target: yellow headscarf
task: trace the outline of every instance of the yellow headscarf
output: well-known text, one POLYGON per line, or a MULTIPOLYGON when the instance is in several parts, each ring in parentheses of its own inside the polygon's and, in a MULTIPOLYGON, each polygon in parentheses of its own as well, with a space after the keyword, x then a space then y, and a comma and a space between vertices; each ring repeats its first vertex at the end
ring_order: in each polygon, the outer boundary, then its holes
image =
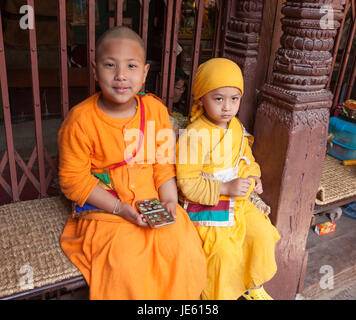
POLYGON ((199 66, 198 70, 194 77, 192 91, 194 99, 194 104, 193 104, 190 116, 190 122, 192 122, 204 113, 204 109, 198 102, 199 99, 209 92, 218 88, 229 86, 230 87, 237 87, 243 95, 243 76, 240 67, 234 62, 225 58, 212 58, 199 66))

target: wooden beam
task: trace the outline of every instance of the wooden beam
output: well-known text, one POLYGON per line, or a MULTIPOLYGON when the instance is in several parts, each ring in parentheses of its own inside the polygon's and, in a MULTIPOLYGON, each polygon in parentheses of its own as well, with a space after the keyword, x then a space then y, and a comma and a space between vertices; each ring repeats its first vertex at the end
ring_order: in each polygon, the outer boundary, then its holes
POLYGON ((280 20, 281 16, 281 9, 283 4, 286 0, 272 0, 268 1, 264 1, 263 16, 262 18, 259 48, 259 53, 257 62, 256 75, 256 87, 259 91, 265 82, 270 82, 272 76, 273 66, 275 55, 279 45, 282 30, 281 29, 281 24, 280 20))

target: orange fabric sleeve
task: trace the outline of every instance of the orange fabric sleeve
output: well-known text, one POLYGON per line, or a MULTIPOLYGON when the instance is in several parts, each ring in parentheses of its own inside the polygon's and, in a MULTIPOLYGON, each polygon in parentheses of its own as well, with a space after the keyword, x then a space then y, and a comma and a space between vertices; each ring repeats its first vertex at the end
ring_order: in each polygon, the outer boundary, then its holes
POLYGON ((99 180, 95 178, 90 174, 91 166, 90 156, 92 152, 88 135, 83 132, 79 124, 74 121, 71 113, 68 119, 63 124, 58 135, 59 161, 59 183, 62 191, 67 198, 77 202, 82 207, 86 200, 95 187, 99 180))

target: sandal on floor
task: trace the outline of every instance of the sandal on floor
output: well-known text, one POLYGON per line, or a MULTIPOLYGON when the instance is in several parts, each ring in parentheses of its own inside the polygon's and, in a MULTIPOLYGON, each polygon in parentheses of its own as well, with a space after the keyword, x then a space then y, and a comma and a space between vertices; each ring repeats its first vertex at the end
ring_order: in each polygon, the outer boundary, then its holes
POLYGON ((242 296, 247 300, 274 300, 264 289, 262 285, 260 288, 247 290, 242 296))

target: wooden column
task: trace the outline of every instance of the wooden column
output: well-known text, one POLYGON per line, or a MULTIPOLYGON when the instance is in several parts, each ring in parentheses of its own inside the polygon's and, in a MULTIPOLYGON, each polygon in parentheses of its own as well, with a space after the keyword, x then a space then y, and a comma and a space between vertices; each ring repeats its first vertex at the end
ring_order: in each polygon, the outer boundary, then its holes
POLYGON ((262 89, 262 99, 257 111, 254 128, 255 143, 254 154, 261 167, 264 190, 262 197, 272 208, 271 219, 281 235, 281 239, 276 248, 278 270, 275 276, 266 286, 276 299, 294 299, 305 270, 307 261, 306 243, 321 173, 322 164, 326 150, 326 141, 332 95, 330 91, 325 89, 332 61, 332 51, 335 37, 343 15, 343 6, 346 0, 335 0, 331 3, 333 10, 326 12, 326 6, 332 1, 324 0, 294 0, 286 2, 282 9, 282 30, 281 45, 275 59, 272 83, 264 85, 262 89))
POLYGON ((256 110, 256 73, 260 31, 264 0, 239 0, 237 1, 228 1, 225 11, 226 13, 226 21, 221 55, 234 61, 239 65, 242 70, 244 77, 245 92, 241 102, 240 110, 238 116, 248 131, 252 133, 256 110))

